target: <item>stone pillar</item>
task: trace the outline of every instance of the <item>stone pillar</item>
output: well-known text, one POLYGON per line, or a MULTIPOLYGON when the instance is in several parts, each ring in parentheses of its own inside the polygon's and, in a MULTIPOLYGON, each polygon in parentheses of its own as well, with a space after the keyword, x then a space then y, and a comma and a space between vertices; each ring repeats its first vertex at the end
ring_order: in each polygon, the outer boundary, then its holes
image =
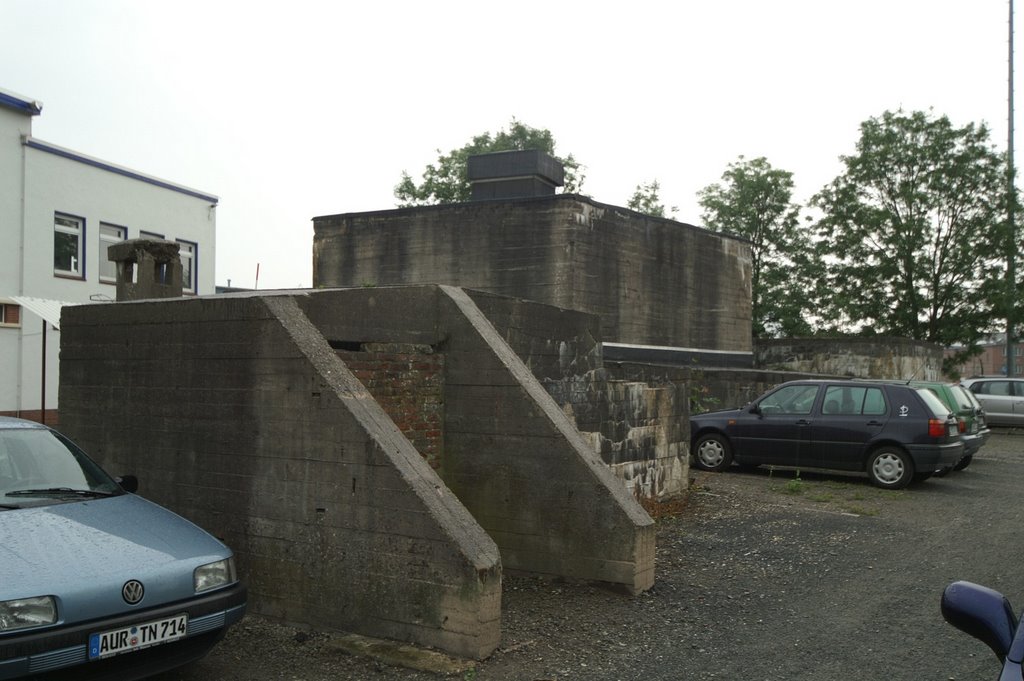
POLYGON ((182 269, 178 244, 170 241, 153 239, 132 239, 112 245, 108 248, 108 258, 115 262, 117 271, 116 292, 116 301, 181 297, 183 292, 182 269))

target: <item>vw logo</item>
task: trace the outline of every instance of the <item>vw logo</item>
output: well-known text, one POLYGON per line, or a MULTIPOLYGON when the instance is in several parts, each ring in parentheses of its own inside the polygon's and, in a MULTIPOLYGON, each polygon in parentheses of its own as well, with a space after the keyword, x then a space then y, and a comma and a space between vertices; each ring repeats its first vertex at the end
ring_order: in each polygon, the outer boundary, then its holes
POLYGON ((144 586, 139 580, 130 580, 122 586, 122 596, 126 603, 133 605, 141 601, 144 595, 144 586))

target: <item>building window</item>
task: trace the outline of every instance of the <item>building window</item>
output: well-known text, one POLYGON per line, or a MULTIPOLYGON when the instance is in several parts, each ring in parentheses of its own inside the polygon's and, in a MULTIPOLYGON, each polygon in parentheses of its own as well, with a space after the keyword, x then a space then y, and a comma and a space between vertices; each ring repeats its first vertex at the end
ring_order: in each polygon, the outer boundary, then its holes
POLYGON ((108 251, 109 247, 125 240, 127 236, 127 228, 104 223, 101 223, 99 228, 100 232, 100 240, 99 269, 101 281, 111 283, 116 282, 116 265, 113 261, 109 260, 108 251))
POLYGON ((21 309, 19 305, 10 303, 0 302, 0 326, 7 327, 20 327, 20 313, 21 309))
POLYGON ((182 268, 182 282, 184 292, 193 293, 197 292, 197 274, 196 270, 197 256, 197 244, 178 240, 179 251, 182 268))
POLYGON ((85 228, 84 219, 66 215, 56 214, 54 220, 54 274, 84 278, 84 236, 85 228))
POLYGON ((152 232, 144 231, 140 230, 139 238, 143 239, 147 239, 164 240, 164 234, 159 234, 152 232))

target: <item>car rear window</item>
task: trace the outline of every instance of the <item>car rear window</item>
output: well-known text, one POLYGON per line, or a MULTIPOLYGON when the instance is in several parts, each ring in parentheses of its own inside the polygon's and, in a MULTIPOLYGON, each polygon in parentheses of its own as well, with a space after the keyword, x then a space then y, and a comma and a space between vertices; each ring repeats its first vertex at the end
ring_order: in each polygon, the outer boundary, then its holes
POLYGON ((959 385, 951 385, 950 390, 960 408, 966 410, 975 409, 975 399, 970 392, 959 385))
POLYGON ((973 408, 977 410, 982 408, 980 403, 972 391, 963 386, 959 386, 966 396, 973 408))
POLYGON ((931 390, 924 388, 919 388, 914 390, 922 399, 934 417, 944 419, 948 418, 951 413, 949 407, 944 404, 931 390))

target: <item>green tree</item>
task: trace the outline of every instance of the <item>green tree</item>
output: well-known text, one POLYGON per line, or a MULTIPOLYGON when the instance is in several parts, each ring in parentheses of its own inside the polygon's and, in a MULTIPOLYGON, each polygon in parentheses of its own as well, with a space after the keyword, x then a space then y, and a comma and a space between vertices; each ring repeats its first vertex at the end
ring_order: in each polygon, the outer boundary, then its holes
POLYGON ((960 344, 970 349, 993 321, 993 298, 986 292, 1001 276, 1001 260, 1005 252, 1005 188, 1004 157, 990 144, 987 126, 971 124, 956 128, 946 116, 936 117, 929 113, 896 111, 863 122, 855 155, 840 157, 846 170, 811 200, 823 214, 816 226, 818 251, 826 270, 822 280, 821 314, 833 328, 906 337, 946 345, 960 344))
POLYGON ((632 210, 656 217, 665 217, 665 207, 661 202, 659 195, 660 185, 656 179, 650 182, 637 185, 634 193, 627 204, 627 207, 632 210))
POLYGON ((752 262, 752 333, 757 337, 810 335, 807 310, 812 305, 805 293, 812 266, 808 253, 806 235, 801 229, 799 221, 799 207, 792 202, 793 181, 791 172, 774 168, 764 157, 748 160, 742 157, 730 164, 722 176, 722 182, 710 185, 698 193, 703 223, 712 230, 729 233, 750 239, 752 262))
POLYGON ((422 174, 422 181, 418 186, 409 174, 403 170, 401 179, 393 191, 401 207, 454 203, 470 201, 471 189, 467 174, 467 158, 473 155, 505 151, 540 150, 550 154, 565 166, 565 183, 562 191, 569 193, 578 193, 583 183, 582 167, 570 154, 563 158, 555 154, 556 143, 550 130, 530 127, 513 118, 507 131, 503 129, 493 135, 488 132, 475 136, 462 147, 443 154, 439 148, 437 164, 428 164, 422 174))

